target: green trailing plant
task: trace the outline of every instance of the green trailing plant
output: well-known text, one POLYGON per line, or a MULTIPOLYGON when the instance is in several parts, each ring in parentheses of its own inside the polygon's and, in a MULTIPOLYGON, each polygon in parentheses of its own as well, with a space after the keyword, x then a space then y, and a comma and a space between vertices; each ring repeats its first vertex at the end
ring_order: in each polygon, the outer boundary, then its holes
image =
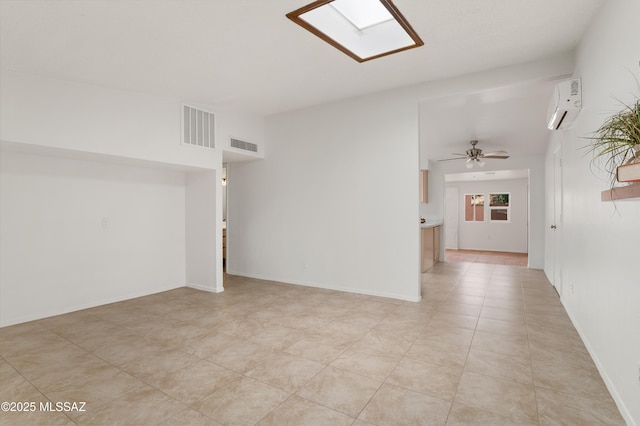
POLYGON ((593 155, 592 164, 600 166, 610 175, 612 188, 616 181, 616 168, 620 165, 634 161, 640 161, 640 99, 636 99, 633 104, 625 104, 622 110, 608 118, 594 133, 590 138, 591 144, 587 146, 588 151, 593 155))

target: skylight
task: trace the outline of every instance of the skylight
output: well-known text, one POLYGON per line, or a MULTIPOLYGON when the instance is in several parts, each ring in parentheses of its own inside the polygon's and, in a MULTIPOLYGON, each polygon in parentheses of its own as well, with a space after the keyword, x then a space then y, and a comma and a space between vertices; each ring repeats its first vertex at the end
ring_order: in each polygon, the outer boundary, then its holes
POLYGON ((350 0, 335 0, 328 4, 335 9, 354 25, 357 29, 361 31, 367 28, 393 19, 391 13, 377 0, 364 0, 357 2, 350 0))
POLYGON ((290 19, 359 62, 363 62, 376 58, 423 45, 422 41, 401 14, 389 0, 319 0, 285 15, 290 19))

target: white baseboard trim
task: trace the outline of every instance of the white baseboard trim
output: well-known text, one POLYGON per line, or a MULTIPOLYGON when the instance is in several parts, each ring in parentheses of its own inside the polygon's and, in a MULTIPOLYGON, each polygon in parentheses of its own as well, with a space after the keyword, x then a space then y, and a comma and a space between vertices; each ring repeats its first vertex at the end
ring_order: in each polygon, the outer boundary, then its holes
POLYGON ((609 377, 604 366, 597 355, 586 336, 581 329, 579 325, 565 301, 563 297, 560 297, 561 302, 571 321, 581 338, 587 350, 594 362, 605 384, 625 421, 630 426, 638 426, 637 424, 631 416, 631 414, 624 403, 616 389, 612 381, 609 377))
POLYGON ((204 291, 215 293, 220 293, 224 291, 224 287, 222 285, 214 288, 197 284, 186 283, 185 286, 191 288, 199 290, 204 291))
POLYGON ((342 287, 299 280, 285 279, 271 277, 258 274, 246 273, 234 271, 227 271, 228 274, 257 279, 276 282, 285 284, 298 285, 308 287, 345 292, 350 293, 366 295, 388 298, 412 302, 421 302, 421 296, 415 297, 406 296, 392 293, 372 291, 349 287, 342 287))
POLYGON ((151 295, 183 287, 185 286, 181 283, 180 285, 168 286, 147 291, 140 291, 128 293, 121 295, 92 301, 45 311, 31 313, 23 316, 5 319, 0 322, 0 327, 4 327, 23 323, 78 311, 95 307, 151 295))

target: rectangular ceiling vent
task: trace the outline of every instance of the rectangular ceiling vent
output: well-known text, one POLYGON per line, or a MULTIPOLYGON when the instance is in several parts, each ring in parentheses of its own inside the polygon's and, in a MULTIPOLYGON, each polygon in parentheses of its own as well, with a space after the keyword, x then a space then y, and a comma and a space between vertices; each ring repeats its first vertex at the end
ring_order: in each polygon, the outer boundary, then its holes
POLYGON ((182 140, 183 144, 208 148, 215 148, 215 125, 214 114, 200 109, 184 105, 183 108, 183 127, 182 140))
POLYGON ((257 144, 252 143, 233 138, 231 138, 230 143, 231 147, 239 149, 253 152, 257 153, 258 152, 258 148, 257 144))

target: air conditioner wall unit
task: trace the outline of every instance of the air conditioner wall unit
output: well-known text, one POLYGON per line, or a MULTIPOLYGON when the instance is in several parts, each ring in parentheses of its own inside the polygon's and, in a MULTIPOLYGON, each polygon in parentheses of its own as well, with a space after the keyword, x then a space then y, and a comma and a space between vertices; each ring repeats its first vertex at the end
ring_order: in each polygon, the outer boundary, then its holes
POLYGON ((549 104, 547 119, 547 127, 551 130, 556 130, 568 128, 573 122, 580 112, 582 104, 581 78, 575 78, 559 82, 556 86, 549 104))

